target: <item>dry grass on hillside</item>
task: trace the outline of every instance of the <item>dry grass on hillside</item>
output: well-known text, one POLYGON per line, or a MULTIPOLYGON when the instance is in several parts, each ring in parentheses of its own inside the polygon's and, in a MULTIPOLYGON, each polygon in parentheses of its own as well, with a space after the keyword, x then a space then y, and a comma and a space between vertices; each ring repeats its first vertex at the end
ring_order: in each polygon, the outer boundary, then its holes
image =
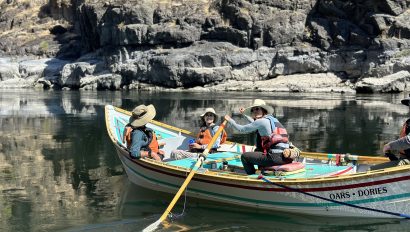
POLYGON ((10 4, 4 3, 0 4, 0 13, 3 17, 3 19, 0 30, 0 40, 5 41, 11 41, 11 44, 15 47, 21 47, 26 45, 31 46, 46 41, 49 43, 53 43, 54 35, 50 34, 50 29, 59 24, 67 27, 69 23, 63 20, 55 20, 49 17, 43 17, 44 13, 40 11, 45 7, 49 0, 20 0, 10 4))

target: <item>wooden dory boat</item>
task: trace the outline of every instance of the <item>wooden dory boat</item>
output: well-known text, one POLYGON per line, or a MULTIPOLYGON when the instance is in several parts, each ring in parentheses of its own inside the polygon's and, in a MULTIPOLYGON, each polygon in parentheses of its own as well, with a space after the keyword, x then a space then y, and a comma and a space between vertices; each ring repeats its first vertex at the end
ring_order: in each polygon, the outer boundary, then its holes
MULTIPOLYGON (((189 196, 221 202, 263 209, 324 216, 365 217, 385 218, 389 217, 398 218, 402 217, 409 218, 410 208, 410 165, 367 171, 373 165, 389 161, 383 157, 355 156, 303 152, 298 161, 305 164, 305 169, 289 173, 280 172, 270 176, 265 176, 261 179, 256 175, 244 175, 238 152, 253 150, 253 147, 232 143, 222 146, 222 151, 208 155, 207 159, 188 185, 187 192, 189 196), (224 161, 227 168, 223 168, 224 161)), ((188 159, 159 162, 149 159, 131 159, 122 139, 122 133, 131 113, 107 104, 105 108, 105 114, 107 130, 130 181, 138 185, 155 190, 175 194, 185 179, 192 166, 196 163, 196 159, 188 159)), ((167 143, 163 148, 168 156, 172 149, 188 149, 188 140, 195 136, 190 132, 158 122, 154 121, 146 125, 154 130, 159 138, 167 143)))

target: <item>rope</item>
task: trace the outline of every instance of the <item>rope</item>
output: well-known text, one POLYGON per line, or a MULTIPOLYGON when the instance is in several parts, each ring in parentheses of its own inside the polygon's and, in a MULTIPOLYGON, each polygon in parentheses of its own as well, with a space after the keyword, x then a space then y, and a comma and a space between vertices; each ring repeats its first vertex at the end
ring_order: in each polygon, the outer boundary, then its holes
POLYGON ((285 189, 297 192, 313 197, 323 200, 347 206, 364 210, 372 211, 385 214, 401 217, 408 219, 410 219, 410 215, 392 212, 387 211, 383 210, 368 208, 369 207, 360 206, 348 203, 335 200, 323 197, 313 194, 294 188, 290 187, 280 184, 272 182, 267 179, 261 175, 260 176, 259 174, 258 179, 262 179, 264 181, 273 185, 278 186, 285 189))
MULTIPOLYGON (((183 209, 181 213, 179 214, 174 214, 171 212, 169 213, 168 218, 172 220, 175 218, 176 219, 181 217, 185 215, 186 204, 187 196, 187 191, 188 187, 185 188, 184 196, 184 200, 183 209)), ((186 176, 188 175, 186 172, 186 176)))

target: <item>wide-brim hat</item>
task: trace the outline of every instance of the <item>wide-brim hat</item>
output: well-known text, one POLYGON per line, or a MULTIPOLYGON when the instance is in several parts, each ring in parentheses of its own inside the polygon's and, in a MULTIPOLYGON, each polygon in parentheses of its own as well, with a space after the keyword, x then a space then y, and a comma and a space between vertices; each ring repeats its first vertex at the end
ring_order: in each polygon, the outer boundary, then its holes
POLYGON ((156 113, 155 107, 151 104, 147 106, 145 105, 140 105, 134 108, 133 112, 132 110, 132 115, 129 119, 129 124, 133 127, 140 127, 145 125, 149 122, 155 117, 156 113))
POLYGON ((409 97, 402 99, 401 102, 403 105, 410 106, 410 94, 409 97))
POLYGON ((216 111, 212 108, 206 108, 203 114, 200 115, 201 118, 204 118, 205 114, 210 113, 214 114, 214 117, 216 120, 217 116, 216 111))
POLYGON ((273 114, 274 111, 272 107, 266 104, 264 100, 260 99, 255 99, 252 105, 253 106, 248 107, 244 110, 244 114, 251 116, 251 109, 254 107, 260 107, 266 110, 267 112, 267 114, 273 114))

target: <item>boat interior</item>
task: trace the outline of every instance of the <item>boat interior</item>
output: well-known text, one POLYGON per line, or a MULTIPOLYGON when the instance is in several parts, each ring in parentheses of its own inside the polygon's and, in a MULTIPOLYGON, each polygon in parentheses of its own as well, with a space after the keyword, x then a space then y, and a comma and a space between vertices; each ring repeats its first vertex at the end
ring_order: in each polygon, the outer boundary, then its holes
MULTIPOLYGON (((350 174, 359 172, 368 171, 371 165, 367 164, 359 164, 353 161, 336 163, 333 159, 316 159, 302 156, 293 162, 301 163, 297 167, 291 170, 278 166, 272 168, 260 167, 254 166, 258 170, 256 174, 248 176, 251 178, 262 174, 268 178, 291 179, 336 176, 350 174)), ((170 158, 171 151, 175 149, 184 150, 188 150, 188 141, 194 138, 192 133, 164 124, 157 122, 153 122, 146 125, 155 131, 158 141, 165 142, 164 146, 160 147, 165 153, 163 162, 168 165, 190 170, 195 164, 199 155, 189 158, 177 160, 170 158)), ((208 154, 206 159, 197 172, 203 172, 212 171, 220 174, 225 173, 231 175, 246 175, 244 171, 242 163, 240 159, 240 154, 244 151, 251 151, 254 147, 235 143, 229 142, 220 147, 217 152, 208 154)), ((110 123, 115 124, 110 126, 116 131, 112 133, 120 146, 126 147, 125 141, 123 141, 123 132, 128 120, 129 116, 121 113, 115 113, 115 116, 111 115, 110 123)))

